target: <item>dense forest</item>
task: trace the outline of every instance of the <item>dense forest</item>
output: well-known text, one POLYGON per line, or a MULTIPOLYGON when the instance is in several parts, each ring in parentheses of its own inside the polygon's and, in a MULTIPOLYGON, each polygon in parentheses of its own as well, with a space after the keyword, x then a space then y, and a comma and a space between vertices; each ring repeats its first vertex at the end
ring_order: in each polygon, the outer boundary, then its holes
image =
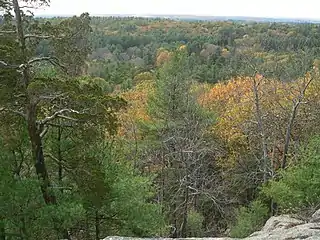
POLYGON ((273 23, 261 23, 242 21, 181 21, 157 18, 111 17, 91 17, 88 13, 68 18, 38 18, 32 15, 33 8, 47 4, 47 0, 0 0, 0 240, 100 239, 112 235, 147 237, 205 237, 220 236, 245 237, 262 226, 269 216, 290 212, 304 218, 320 205, 320 108, 320 26, 316 24, 273 23))

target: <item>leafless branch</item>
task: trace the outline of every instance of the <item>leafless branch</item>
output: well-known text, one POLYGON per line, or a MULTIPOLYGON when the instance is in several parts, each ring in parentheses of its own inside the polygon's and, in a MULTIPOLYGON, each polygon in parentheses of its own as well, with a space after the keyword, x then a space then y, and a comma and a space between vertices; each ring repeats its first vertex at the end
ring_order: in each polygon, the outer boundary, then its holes
POLYGON ((32 39, 30 38, 39 39, 62 39, 62 37, 59 37, 51 35, 43 35, 31 34, 27 34, 26 36, 25 34, 25 39, 32 39))
POLYGON ((8 112, 16 114, 24 118, 25 120, 26 118, 26 114, 25 114, 22 112, 15 110, 2 107, 1 109, 0 107, 0 112, 8 112))
POLYGON ((32 6, 20 6, 20 9, 34 9, 34 7, 32 6))
POLYGON ((75 121, 75 122, 79 120, 74 118, 73 118, 63 115, 58 115, 57 117, 68 120, 75 121))
POLYGON ((68 123, 59 124, 53 123, 47 123, 47 125, 54 127, 59 127, 63 128, 66 127, 70 128, 74 127, 72 124, 68 123))
POLYGON ((59 161, 59 159, 58 159, 51 154, 47 153, 46 155, 45 153, 45 157, 49 157, 51 159, 57 164, 62 165, 64 169, 65 170, 69 172, 73 171, 71 170, 73 169, 65 164, 67 163, 59 161))
POLYGON ((28 34, 23 37, 26 39, 34 38, 37 39, 48 39, 53 38, 53 36, 45 35, 28 34))
POLYGON ((79 115, 84 114, 84 110, 83 112, 81 112, 71 109, 63 109, 61 110, 60 110, 56 112, 52 115, 38 122, 43 125, 44 125, 53 120, 57 118, 58 117, 63 118, 67 118, 69 120, 77 120, 63 115, 65 113, 74 113, 79 115))
POLYGON ((26 97, 26 95, 21 93, 21 94, 14 95, 14 97, 19 98, 21 97, 22 98, 26 97))
POLYGON ((35 58, 31 60, 27 63, 29 66, 35 63, 40 62, 48 62, 55 66, 57 66, 65 70, 66 69, 65 66, 63 66, 60 62, 58 58, 54 57, 41 57, 39 58, 35 58))
POLYGON ((8 30, 10 31, 0 31, 0 34, 14 34, 17 32, 13 30, 8 30))
POLYGON ((7 66, 9 65, 5 62, 0 60, 0 66, 7 66))
POLYGON ((0 61, 0 68, 15 69, 19 68, 18 67, 17 65, 12 65, 5 62, 1 60, 0 61))
POLYGON ((282 167, 283 169, 286 168, 287 157, 288 153, 290 140, 292 128, 298 111, 299 105, 304 102, 302 102, 304 98, 305 94, 306 91, 309 86, 313 80, 313 77, 311 77, 306 83, 303 88, 300 92, 298 97, 297 98, 293 100, 293 104, 290 118, 287 125, 285 140, 284 148, 283 152, 282 167))
POLYGON ((49 129, 49 127, 45 127, 43 131, 40 133, 40 137, 43 138, 45 136, 49 129))
POLYGON ((48 100, 53 101, 59 98, 61 98, 67 95, 64 93, 60 94, 48 95, 43 95, 39 97, 39 99, 44 100, 48 100))

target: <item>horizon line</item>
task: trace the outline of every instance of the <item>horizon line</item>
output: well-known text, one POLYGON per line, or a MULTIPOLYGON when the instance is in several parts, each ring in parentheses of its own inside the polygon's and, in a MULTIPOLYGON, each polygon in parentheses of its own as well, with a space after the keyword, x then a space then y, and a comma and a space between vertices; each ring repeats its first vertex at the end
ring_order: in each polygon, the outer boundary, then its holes
MULTIPOLYGON (((128 13, 89 13, 90 16, 98 17, 101 16, 111 16, 109 17, 116 16, 120 16, 141 17, 167 17, 165 16, 174 17, 188 17, 209 18, 207 17, 216 18, 245 18, 264 19, 271 19, 302 20, 309 20, 320 21, 320 18, 297 17, 275 16, 260 16, 238 15, 210 15, 188 14, 164 14, 162 13, 158 14, 138 13, 140 14, 128 13)), ((35 12, 34 16, 49 16, 53 17, 70 16, 81 15, 79 14, 57 14, 59 13, 37 14, 35 12)))

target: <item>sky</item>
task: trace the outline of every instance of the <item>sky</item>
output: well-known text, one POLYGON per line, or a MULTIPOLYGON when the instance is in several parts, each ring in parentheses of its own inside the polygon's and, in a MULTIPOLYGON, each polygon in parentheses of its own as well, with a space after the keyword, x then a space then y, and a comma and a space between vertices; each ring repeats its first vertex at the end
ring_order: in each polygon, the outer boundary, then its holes
POLYGON ((51 0, 51 5, 49 8, 36 10, 35 13, 39 15, 78 15, 84 12, 88 12, 92 15, 111 14, 134 14, 139 15, 164 14, 188 15, 223 16, 242 16, 265 17, 301 18, 320 19, 320 0, 51 0))

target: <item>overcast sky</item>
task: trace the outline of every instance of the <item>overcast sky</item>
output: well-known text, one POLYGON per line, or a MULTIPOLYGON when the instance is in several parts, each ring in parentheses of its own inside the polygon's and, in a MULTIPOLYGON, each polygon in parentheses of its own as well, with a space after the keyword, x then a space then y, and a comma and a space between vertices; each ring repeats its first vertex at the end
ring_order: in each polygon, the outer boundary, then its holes
POLYGON ((320 19, 320 0, 51 0, 51 7, 46 9, 37 10, 35 14, 80 14, 83 12, 88 12, 92 15, 99 14, 137 14, 141 15, 156 14, 178 14, 199 15, 222 16, 248 16, 271 17, 311 18, 315 18, 320 19))

